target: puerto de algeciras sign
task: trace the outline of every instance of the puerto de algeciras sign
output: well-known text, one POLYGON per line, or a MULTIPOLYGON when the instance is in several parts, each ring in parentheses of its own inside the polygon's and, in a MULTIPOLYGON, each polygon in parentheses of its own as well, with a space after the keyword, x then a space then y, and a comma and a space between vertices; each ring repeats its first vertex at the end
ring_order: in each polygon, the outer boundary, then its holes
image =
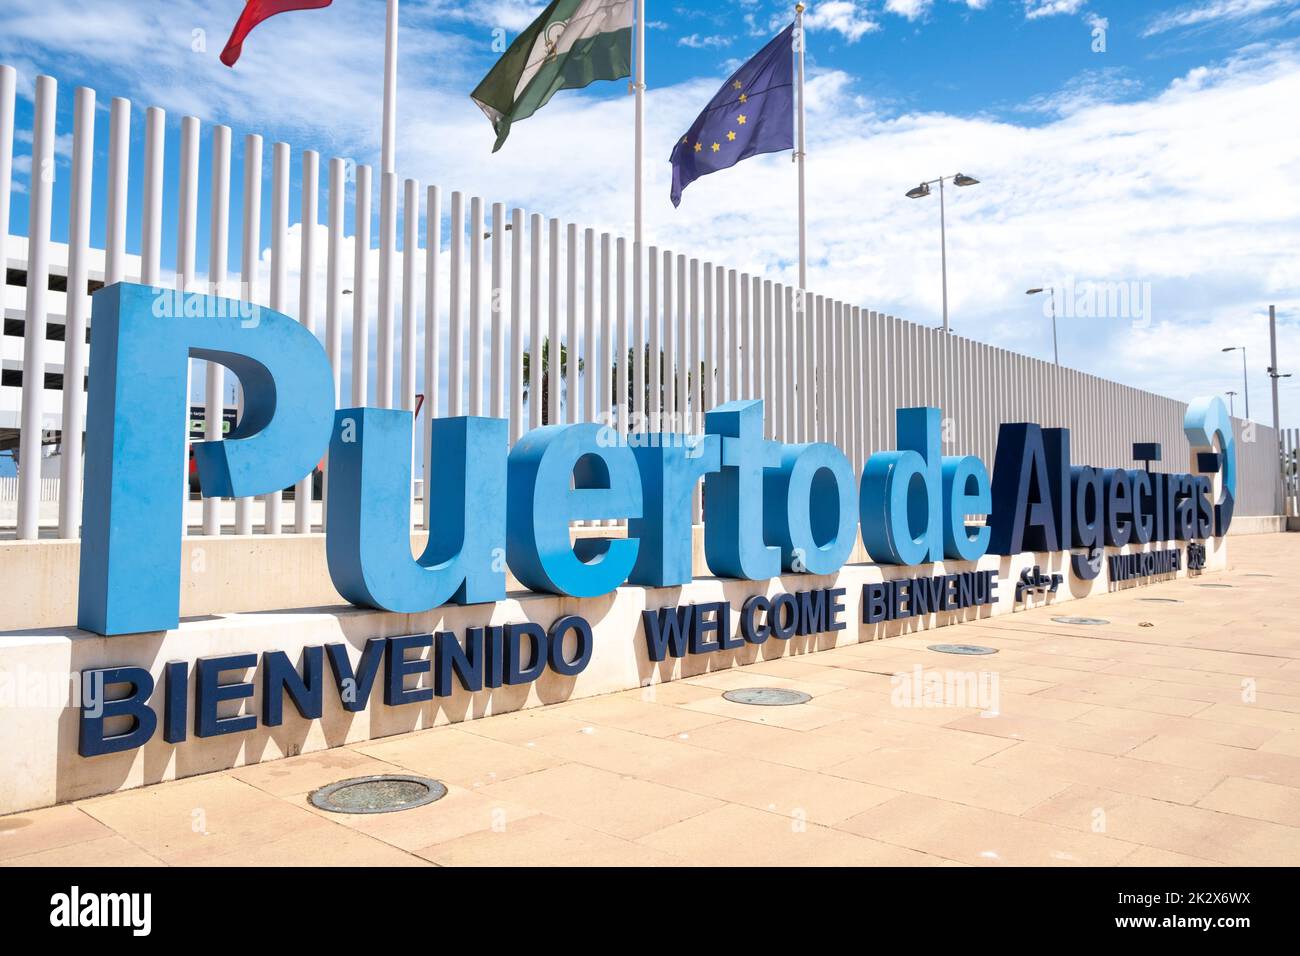
MULTIPOLYGON (((919 567, 942 561, 973 563, 959 573, 918 573, 863 589, 862 617, 868 623, 993 603, 998 576, 972 567, 986 553, 1071 552, 1070 573, 1089 581, 1105 571, 1104 548, 1174 541, 1192 544, 1224 535, 1232 519, 1236 474, 1233 432, 1227 409, 1217 397, 1191 403, 1183 425, 1197 462, 1194 474, 1095 468, 1071 463, 1069 429, 1001 423, 992 474, 979 457, 942 455, 940 408, 898 409, 896 450, 877 451, 860 467, 829 443, 786 444, 764 439, 762 401, 731 401, 704 414, 704 435, 624 435, 599 424, 552 425, 530 431, 510 448, 506 420, 483 417, 436 418, 426 436, 434 462, 424 484, 430 502, 428 547, 417 560, 410 551, 411 412, 376 408, 335 409, 334 379, 324 349, 312 333, 286 315, 238 301, 121 283, 95 293, 89 385, 78 626, 102 635, 163 631, 179 626, 183 508, 178 471, 184 456, 188 358, 216 361, 236 373, 244 392, 243 415, 223 441, 195 442, 194 454, 204 495, 246 497, 277 492, 307 475, 328 449, 327 549, 330 578, 340 594, 356 605, 405 613, 506 599, 506 567, 532 591, 591 599, 626 585, 657 588, 688 584, 693 578, 692 496, 703 481, 704 556, 715 577, 762 581, 788 574, 835 575, 850 557, 858 531, 873 562, 919 567), (625 518, 628 536, 570 538, 570 523, 625 518)), ((281 651, 262 655, 264 723, 279 723, 286 694, 305 718, 318 713, 326 659, 339 686, 356 690, 346 709, 364 708, 384 657, 385 703, 398 704, 449 692, 454 676, 466 690, 536 679, 544 668, 576 674, 590 654, 591 626, 571 614, 545 629, 534 623, 469 629, 464 642, 451 633, 371 640, 355 663, 340 644, 306 649, 300 672, 281 651), (432 670, 432 687, 409 691, 402 681, 413 669, 432 670), (433 647, 432 661, 407 661, 410 647, 433 647)), ((746 600, 735 638, 728 603, 645 611, 644 628, 650 659, 842 627, 842 589, 832 587, 746 600)), ((93 672, 101 682, 132 685, 134 692, 82 715, 81 753, 89 755, 139 747, 152 736, 158 719, 145 704, 155 685, 149 670, 125 666, 93 672), (104 719, 135 717, 133 731, 106 738, 104 719)), ((202 736, 248 729, 252 715, 216 720, 216 701, 232 697, 218 671, 255 665, 249 656, 195 662, 195 734, 202 736)), ((185 738, 188 675, 171 672, 165 665, 164 736, 170 743, 185 738)), ((1144 567, 1126 562, 1111 569, 1131 577, 1144 567)))

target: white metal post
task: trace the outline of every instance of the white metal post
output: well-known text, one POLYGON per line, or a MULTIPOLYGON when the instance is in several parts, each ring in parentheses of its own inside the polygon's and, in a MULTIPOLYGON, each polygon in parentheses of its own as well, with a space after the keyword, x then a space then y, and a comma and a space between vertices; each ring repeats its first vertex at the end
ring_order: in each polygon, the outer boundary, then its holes
POLYGON ((68 240, 69 253, 66 297, 59 509, 59 538, 79 537, 82 495, 82 454, 85 395, 82 370, 86 363, 87 314, 89 303, 87 284, 94 149, 95 91, 82 87, 75 92, 72 178, 68 240))
MULTIPOLYGON (((212 161, 210 194, 209 269, 208 282, 210 293, 215 296, 224 296, 228 267, 231 145, 231 129, 226 126, 216 126, 212 134, 212 161)), ((205 437, 207 441, 218 441, 224 438, 224 396, 225 368, 218 363, 210 361, 205 363, 206 382, 205 395, 205 437)), ((218 536, 221 532, 221 517, 222 499, 205 496, 202 503, 203 534, 218 536)))
POLYGON ((18 539, 36 539, 39 535, 39 504, 41 479, 42 421, 45 364, 44 359, 49 275, 49 245, 55 165, 54 154, 57 84, 53 77, 39 76, 36 83, 29 199, 28 271, 25 301, 25 318, 19 452, 19 491, 17 534, 18 539))
MULTIPOLYGON (((263 142, 259 134, 248 134, 245 139, 242 200, 243 204, 241 255, 241 298, 250 303, 258 302, 258 273, 261 246, 260 237, 263 142)), ((245 535, 252 534, 252 501, 248 497, 236 500, 235 534, 245 535)), ((237 410, 242 413, 242 387, 237 392, 237 410)))
POLYGON ((387 0, 385 42, 384 87, 381 175, 395 172, 395 141, 397 74, 397 46, 399 13, 398 0, 387 0))
POLYGON ((356 170, 354 228, 354 262, 352 288, 353 300, 351 401, 355 408, 368 405, 369 337, 369 314, 367 306, 369 259, 371 238, 372 169, 367 165, 357 165, 356 170))
MULTIPOLYGON (((315 237, 318 218, 319 158, 317 151, 305 150, 302 155, 300 278, 299 287, 298 320, 307 331, 315 334, 315 276, 315 237)), ((295 484, 294 529, 297 534, 306 534, 312 530, 312 516, 314 475, 310 473, 295 484)))

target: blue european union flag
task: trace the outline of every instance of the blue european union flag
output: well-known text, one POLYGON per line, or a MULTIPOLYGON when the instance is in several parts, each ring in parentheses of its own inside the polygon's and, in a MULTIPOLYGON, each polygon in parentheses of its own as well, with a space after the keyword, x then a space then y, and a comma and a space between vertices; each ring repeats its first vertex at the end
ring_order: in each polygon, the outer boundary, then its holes
POLYGON ((670 158, 673 167, 672 202, 678 207, 683 189, 700 176, 732 166, 744 159, 762 153, 793 149, 793 22, 730 77, 676 145, 670 158))

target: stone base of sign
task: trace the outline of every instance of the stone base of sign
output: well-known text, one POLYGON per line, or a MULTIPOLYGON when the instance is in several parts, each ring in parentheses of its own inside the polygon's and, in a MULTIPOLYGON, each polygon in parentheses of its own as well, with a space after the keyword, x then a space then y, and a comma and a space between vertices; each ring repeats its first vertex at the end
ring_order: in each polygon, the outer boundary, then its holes
MULTIPOLYGON (((956 562, 908 568, 851 563, 832 576, 791 575, 762 583, 701 577, 683 588, 624 588, 600 598, 582 600, 517 592, 499 604, 442 608, 426 614, 404 615, 346 608, 210 615, 186 620, 174 631, 104 638, 72 628, 12 631, 0 635, 0 749, 6 766, 0 777, 0 813, 13 812, 479 717, 644 686, 775 657, 801 655, 861 641, 871 641, 1049 603, 1063 603, 1110 589, 1141 586, 1188 575, 1186 568, 1174 574, 1111 585, 1106 568, 1092 583, 1071 579, 1068 554, 1023 554, 1013 557, 988 556, 975 563, 956 562), (304 647, 343 642, 355 663, 368 639, 448 630, 462 636, 468 626, 534 621, 546 627, 569 613, 587 618, 594 633, 594 651, 583 673, 564 678, 548 669, 536 683, 468 693, 457 687, 452 696, 392 708, 383 703, 382 668, 367 708, 357 714, 343 710, 327 666, 322 720, 303 720, 287 701, 282 726, 262 727, 260 686, 251 698, 221 705, 221 718, 240 712, 259 715, 259 727, 246 732, 206 738, 193 736, 193 663, 197 658, 282 650, 297 665, 304 647), (667 606, 729 600, 733 630, 738 628, 740 607, 750 595, 844 587, 842 630, 658 662, 650 661, 640 612, 667 606), (87 758, 78 754, 79 708, 71 703, 81 670, 132 664, 150 670, 158 683, 150 704, 161 711, 163 665, 176 660, 190 664, 189 739, 173 746, 162 741, 162 725, 148 745, 133 751, 87 758), (973 570, 995 570, 999 581, 995 605, 878 624, 862 624, 862 587, 866 583, 973 570), (1018 606, 1014 596, 1021 573, 1035 568, 1064 577, 1057 594, 1030 596, 1018 606)), ((1207 542, 1206 572, 1228 568, 1226 542, 1207 542)), ((227 672, 223 683, 239 677, 227 672)))
MULTIPOLYGON (((344 605, 328 576, 324 534, 255 536, 186 537, 183 542, 181 613, 183 617, 344 605)), ((5 601, 0 613, 0 632, 23 628, 69 627, 75 624, 80 543, 76 540, 46 539, 31 541, 0 541, 0 581, 5 581, 5 601)), ((1281 516, 1236 516, 1229 535, 1272 533, 1288 530, 1287 519, 1281 516)), ((695 528, 695 573, 703 576, 709 573, 704 561, 702 525, 695 528)), ((620 533, 612 528, 577 528, 573 536, 620 533)), ((417 531, 412 537, 413 553, 420 553, 426 536, 417 531)), ((850 561, 867 561, 859 541, 850 561)), ((1300 519, 1291 519, 1290 531, 1300 530, 1300 519)), ((507 587, 519 586, 511 579, 507 587)))

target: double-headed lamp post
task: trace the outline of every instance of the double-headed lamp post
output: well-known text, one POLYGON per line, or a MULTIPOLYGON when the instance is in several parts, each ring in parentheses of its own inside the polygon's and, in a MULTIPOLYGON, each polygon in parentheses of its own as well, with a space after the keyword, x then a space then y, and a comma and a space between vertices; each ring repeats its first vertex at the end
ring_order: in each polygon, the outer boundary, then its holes
POLYGON ((1054 359, 1055 363, 1059 368, 1059 350, 1057 334, 1057 324, 1054 297, 1054 287, 1048 287, 1044 288, 1033 288, 1026 290, 1026 295, 1034 295, 1042 293, 1044 291, 1048 291, 1050 295, 1054 353, 1054 359))
POLYGON ((1243 376, 1243 383, 1245 410, 1244 416, 1248 421, 1250 417, 1249 408, 1249 395, 1246 352, 1246 346, 1235 346, 1231 347, 1224 347, 1221 351, 1225 353, 1240 350, 1242 354, 1243 376))
POLYGON ((1233 390, 1229 390, 1224 393, 1229 397, 1230 403, 1230 417, 1235 417, 1235 407, 1234 398, 1238 393, 1233 390))
POLYGON ((937 183, 939 187, 941 230, 941 257, 943 308, 943 332, 949 333, 947 284, 946 273, 946 231, 944 201, 944 181, 951 180, 956 186, 963 187, 979 184, 979 179, 960 173, 950 176, 942 176, 936 179, 924 181, 917 186, 907 191, 906 196, 913 199, 925 198, 931 194, 931 186, 937 183))

